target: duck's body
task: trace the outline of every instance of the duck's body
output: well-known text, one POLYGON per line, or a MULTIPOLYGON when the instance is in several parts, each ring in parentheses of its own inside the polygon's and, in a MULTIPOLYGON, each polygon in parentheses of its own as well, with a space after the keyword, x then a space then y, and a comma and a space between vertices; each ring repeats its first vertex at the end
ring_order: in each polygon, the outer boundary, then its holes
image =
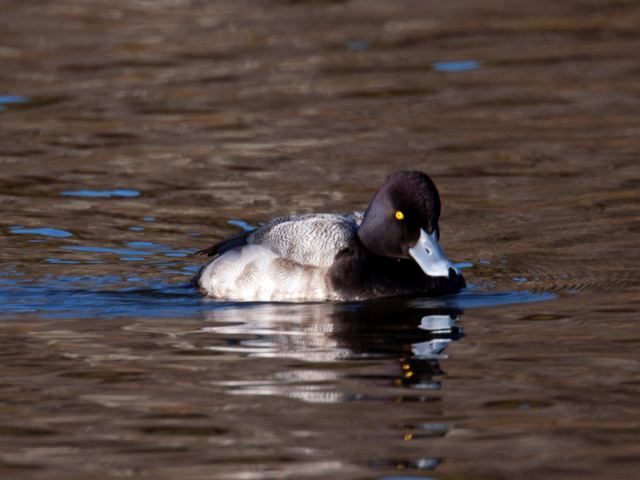
POLYGON ((439 200, 435 187, 427 176, 418 172, 401 172, 390 176, 365 213, 355 212, 343 214, 309 214, 280 217, 252 231, 236 235, 200 252, 215 258, 203 266, 194 279, 194 283, 206 294, 216 298, 243 301, 349 301, 401 295, 420 294, 437 295, 456 292, 465 286, 464 279, 442 253, 437 244, 437 217, 439 213, 439 200), (384 205, 388 201, 383 198, 376 201, 388 184, 416 177, 430 188, 427 197, 420 191, 416 192, 418 204, 425 203, 434 219, 427 219, 431 235, 420 229, 413 233, 413 222, 420 216, 414 212, 415 206, 401 198, 400 206, 384 205), (422 260, 414 257, 420 242, 427 242, 435 251, 426 275, 422 260))
POLYGON ((337 300, 341 299, 332 287, 328 274, 334 259, 340 251, 349 247, 354 241, 362 215, 309 214, 281 217, 253 231, 230 238, 213 246, 207 253, 218 257, 202 268, 197 281, 199 287, 212 297, 246 301, 296 301, 337 300))

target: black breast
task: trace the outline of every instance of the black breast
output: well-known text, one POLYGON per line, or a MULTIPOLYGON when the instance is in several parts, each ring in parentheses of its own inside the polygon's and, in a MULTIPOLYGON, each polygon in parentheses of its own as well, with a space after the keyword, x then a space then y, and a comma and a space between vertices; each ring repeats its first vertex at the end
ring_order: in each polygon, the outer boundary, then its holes
POLYGON ((335 258, 334 263, 329 271, 329 279, 334 290, 345 300, 361 300, 394 296, 423 294, 432 296, 456 293, 466 286, 464 279, 461 275, 453 275, 449 277, 428 277, 413 260, 396 259, 374 255, 369 252, 358 242, 355 246, 341 251, 335 258))

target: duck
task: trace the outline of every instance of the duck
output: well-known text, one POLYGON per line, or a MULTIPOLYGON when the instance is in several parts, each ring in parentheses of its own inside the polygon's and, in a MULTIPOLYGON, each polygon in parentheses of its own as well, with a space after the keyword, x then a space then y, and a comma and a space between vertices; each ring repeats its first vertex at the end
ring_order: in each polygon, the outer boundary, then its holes
POLYGON ((191 283, 206 296, 221 300, 261 302, 312 302, 323 301, 346 302, 369 300, 388 297, 426 295, 431 296, 455 294, 467 286, 459 270, 446 256, 439 242, 441 205, 439 193, 431 178, 422 171, 399 171, 390 174, 370 202, 366 210, 341 213, 309 213, 278 217, 252 230, 236 234, 196 253, 212 257, 199 270, 191 283))

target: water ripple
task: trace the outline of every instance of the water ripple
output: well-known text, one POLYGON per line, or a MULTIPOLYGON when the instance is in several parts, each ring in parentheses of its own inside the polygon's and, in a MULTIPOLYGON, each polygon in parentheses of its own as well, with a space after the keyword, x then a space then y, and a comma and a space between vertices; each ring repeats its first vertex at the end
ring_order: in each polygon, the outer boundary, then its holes
POLYGON ((442 72, 459 72, 475 70, 479 69, 481 66, 481 62, 474 60, 463 60, 459 61, 445 61, 435 62, 433 65, 435 71, 442 72))
POLYGON ((118 197, 131 198, 139 196, 140 192, 136 190, 120 189, 113 190, 88 190, 68 191, 64 191, 59 194, 65 196, 75 197, 98 198, 109 198, 118 197))
POLYGON ((25 228, 18 226, 9 228, 12 234, 27 234, 40 235, 59 238, 64 238, 73 236, 73 234, 67 231, 61 229, 45 227, 39 228, 25 228))

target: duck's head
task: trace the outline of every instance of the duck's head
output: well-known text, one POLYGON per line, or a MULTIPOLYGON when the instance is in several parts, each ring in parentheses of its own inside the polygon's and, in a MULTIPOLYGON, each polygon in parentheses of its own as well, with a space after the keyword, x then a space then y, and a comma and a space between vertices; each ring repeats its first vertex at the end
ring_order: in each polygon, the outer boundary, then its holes
POLYGON ((401 259, 413 259, 428 276, 435 277, 449 277, 461 274, 445 255, 439 244, 439 227, 438 223, 441 207, 439 195, 435 185, 427 174, 416 171, 404 171, 391 174, 373 198, 367 209, 363 220, 358 230, 358 236, 367 250, 376 255, 401 259))

